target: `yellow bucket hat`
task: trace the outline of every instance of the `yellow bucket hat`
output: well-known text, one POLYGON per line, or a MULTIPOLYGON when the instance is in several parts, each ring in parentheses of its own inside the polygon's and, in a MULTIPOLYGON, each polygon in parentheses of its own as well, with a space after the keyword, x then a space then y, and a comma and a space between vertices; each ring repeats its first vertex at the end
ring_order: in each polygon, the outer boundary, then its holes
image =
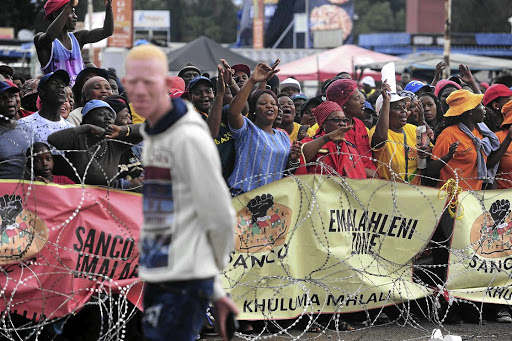
POLYGON ((510 100, 503 106, 501 111, 502 111, 504 119, 503 124, 502 122, 501 126, 512 124, 512 100, 510 100))
POLYGON ((465 112, 473 109, 479 105, 482 101, 484 94, 475 94, 468 90, 458 90, 451 93, 446 100, 449 107, 448 111, 444 115, 444 117, 451 117, 458 116, 465 112))

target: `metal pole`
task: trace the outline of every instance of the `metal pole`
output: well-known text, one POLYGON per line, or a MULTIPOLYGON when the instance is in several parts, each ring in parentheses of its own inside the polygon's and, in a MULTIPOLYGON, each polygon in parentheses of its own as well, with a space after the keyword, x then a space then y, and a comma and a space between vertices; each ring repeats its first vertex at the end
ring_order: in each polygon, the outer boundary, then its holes
POLYGON ((445 0, 445 12, 444 47, 444 62, 446 63, 446 67, 443 73, 443 78, 447 79, 451 75, 450 65, 450 61, 451 39, 451 8, 452 0, 445 0))
POLYGON ((309 22, 309 0, 305 0, 305 6, 306 20, 307 28, 306 26, 305 39, 304 48, 307 49, 309 48, 310 35, 309 31, 310 27, 309 22))
MULTIPOLYGON (((92 30, 93 28, 93 4, 92 0, 88 0, 87 11, 89 19, 89 29, 92 30)), ((94 63, 94 49, 91 43, 88 46, 88 55, 89 61, 90 63, 94 63)))

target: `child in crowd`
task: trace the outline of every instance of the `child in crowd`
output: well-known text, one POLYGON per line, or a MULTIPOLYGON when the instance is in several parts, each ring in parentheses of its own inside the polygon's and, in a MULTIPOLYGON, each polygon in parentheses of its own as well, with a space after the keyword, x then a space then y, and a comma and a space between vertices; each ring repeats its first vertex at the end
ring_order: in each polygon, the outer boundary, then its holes
POLYGON ((72 180, 65 176, 59 175, 53 175, 54 160, 49 147, 47 144, 40 142, 36 142, 26 151, 27 161, 27 165, 26 169, 30 180, 39 181, 47 183, 68 184, 76 184, 72 180))

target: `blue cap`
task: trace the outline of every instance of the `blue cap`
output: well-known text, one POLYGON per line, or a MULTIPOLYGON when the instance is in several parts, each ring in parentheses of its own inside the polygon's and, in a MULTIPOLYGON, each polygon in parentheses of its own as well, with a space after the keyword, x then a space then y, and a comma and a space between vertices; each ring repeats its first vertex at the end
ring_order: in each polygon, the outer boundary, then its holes
POLYGON ((208 82, 211 87, 214 88, 214 86, 212 82, 209 78, 202 76, 198 76, 194 78, 189 82, 187 89, 187 91, 191 92, 190 91, 198 82, 203 80, 208 82))
POLYGON ((373 107, 369 101, 365 101, 364 103, 364 107, 365 109, 369 109, 373 111, 374 113, 375 111, 373 107))
POLYGON ((90 101, 86 103, 82 111, 82 115, 84 116, 87 114, 92 110, 98 108, 105 107, 109 109, 116 115, 116 113, 109 104, 101 100, 90 100, 90 101))
POLYGON ((66 87, 67 86, 68 86, 70 81, 70 77, 68 73, 64 70, 60 69, 54 72, 51 72, 41 77, 37 88, 38 92, 42 88, 43 84, 51 78, 54 77, 58 78, 64 81, 66 87))
POLYGON ((20 89, 18 87, 9 85, 8 83, 4 82, 0 82, 0 94, 8 90, 13 90, 15 93, 20 91, 20 89))
POLYGON ((302 99, 306 101, 308 100, 308 97, 301 93, 297 94, 296 94, 291 97, 292 101, 296 100, 297 99, 302 99))
POLYGON ((422 82, 413 80, 414 81, 411 81, 406 85, 404 89, 405 91, 409 91, 413 93, 415 93, 421 89, 427 87, 429 92, 433 92, 433 90, 431 86, 426 84, 422 82))

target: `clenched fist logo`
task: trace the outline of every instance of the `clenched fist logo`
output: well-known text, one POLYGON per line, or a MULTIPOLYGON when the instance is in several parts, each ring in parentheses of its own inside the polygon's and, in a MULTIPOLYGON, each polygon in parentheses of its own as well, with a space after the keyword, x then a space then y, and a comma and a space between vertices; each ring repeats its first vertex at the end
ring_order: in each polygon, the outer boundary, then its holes
POLYGON ((268 209, 272 207, 274 203, 273 196, 270 194, 264 194, 260 196, 257 196, 248 202, 247 207, 251 211, 252 215, 252 219, 253 223, 257 222, 259 218, 266 217, 268 209))
POLYGON ((23 210, 21 197, 18 195, 3 195, 0 199, 0 215, 2 219, 1 230, 0 232, 4 232, 8 225, 12 225, 16 222, 16 218, 23 210))
POLYGON ((505 222, 505 218, 510 215, 511 210, 510 209, 510 204, 509 200, 505 199, 494 201, 489 210, 489 212, 494 222, 494 226, 499 226, 499 225, 504 223, 505 222))

